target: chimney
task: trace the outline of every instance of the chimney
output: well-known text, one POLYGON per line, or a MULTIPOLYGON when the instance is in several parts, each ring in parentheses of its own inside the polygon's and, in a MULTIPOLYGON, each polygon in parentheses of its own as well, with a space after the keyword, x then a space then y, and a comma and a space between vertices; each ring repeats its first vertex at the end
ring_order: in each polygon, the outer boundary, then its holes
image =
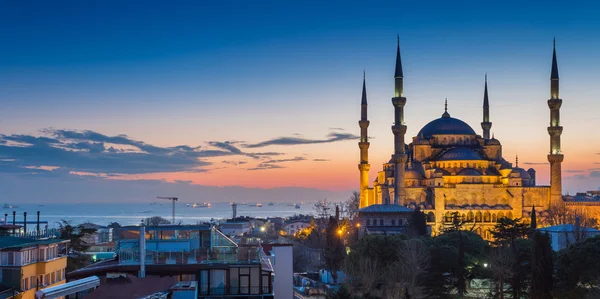
POLYGON ((140 256, 140 269, 139 278, 145 278, 146 272, 145 265, 146 249, 145 230, 145 226, 141 225, 139 230, 140 234, 139 244, 140 256))
MULTIPOLYGON (((16 211, 13 211, 13 223, 12 223, 14 227, 16 224, 16 211)), ((14 235, 15 233, 15 229, 13 226, 12 234, 14 235)))
POLYGON ((23 225, 24 231, 25 236, 27 233, 27 212, 24 212, 24 227, 23 225))
POLYGON ((37 211, 37 222, 36 233, 38 238, 39 238, 40 226, 40 211, 37 211))

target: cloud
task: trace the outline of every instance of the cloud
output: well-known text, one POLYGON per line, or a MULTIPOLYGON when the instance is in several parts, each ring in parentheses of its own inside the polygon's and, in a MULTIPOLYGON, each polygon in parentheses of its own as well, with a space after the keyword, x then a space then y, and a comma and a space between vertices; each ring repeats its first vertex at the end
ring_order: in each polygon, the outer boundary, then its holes
POLYGON ((582 180, 586 179, 586 176, 582 174, 578 174, 571 177, 577 179, 579 180, 582 180))
POLYGON ((345 130, 344 128, 336 127, 332 127, 328 129, 330 130, 345 131, 345 130))
POLYGON ((252 171, 256 170, 260 170, 275 169, 284 168, 284 167, 279 165, 273 164, 268 164, 262 163, 257 166, 252 168, 250 168, 246 169, 252 171))
POLYGON ((41 136, 15 134, 11 135, 0 135, 0 172, 22 174, 43 174, 57 173, 55 169, 60 169, 66 172, 96 174, 103 174, 107 176, 122 174, 135 174, 165 172, 205 172, 212 163, 204 160, 204 158, 232 156, 246 156, 258 159, 283 154, 278 152, 247 153, 234 146, 240 141, 210 141, 207 148, 180 145, 171 147, 159 147, 136 140, 124 135, 109 136, 89 130, 80 131, 70 130, 44 129, 41 136))
POLYGON ((318 162, 324 162, 331 161, 330 159, 326 159, 316 158, 317 159, 313 159, 313 161, 318 162))
POLYGON ((584 172, 584 170, 565 170, 566 173, 580 173, 584 172))
POLYGON ((326 139, 310 139, 295 137, 281 137, 268 140, 253 144, 246 144, 245 147, 248 148, 256 148, 269 146, 274 145, 294 145, 311 144, 330 143, 334 142, 359 139, 359 137, 353 134, 345 133, 339 133, 333 132, 328 134, 326 139))
POLYGON ((225 160, 221 162, 224 164, 233 165, 234 165, 234 166, 246 164, 248 162, 246 161, 231 161, 225 160))
POLYGON ((590 177, 600 177, 600 171, 591 171, 590 173, 590 177))
POLYGON ((293 162, 305 161, 307 159, 304 157, 298 157, 300 156, 292 158, 284 159, 274 159, 265 161, 252 168, 248 168, 247 170, 261 170, 272 169, 276 169, 285 168, 282 166, 278 164, 280 163, 293 162))
POLYGON ((547 165, 550 163, 548 162, 525 162, 522 164, 527 165, 547 165))

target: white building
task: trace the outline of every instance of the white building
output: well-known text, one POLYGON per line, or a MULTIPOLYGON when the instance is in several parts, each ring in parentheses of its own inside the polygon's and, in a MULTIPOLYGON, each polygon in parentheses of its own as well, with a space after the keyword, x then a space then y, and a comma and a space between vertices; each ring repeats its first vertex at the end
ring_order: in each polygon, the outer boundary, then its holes
POLYGON ((250 222, 245 221, 243 222, 226 222, 219 225, 219 230, 224 234, 228 236, 241 236, 245 234, 250 234, 252 231, 252 226, 250 222))
POLYGON ((294 276, 293 269, 293 246, 290 244, 263 244, 262 247, 273 267, 274 278, 273 279, 273 294, 275 298, 294 298, 293 277, 294 276))
POLYGON ((552 250, 557 251, 567 248, 571 245, 577 242, 582 241, 588 238, 594 237, 600 234, 600 230, 592 228, 581 227, 571 224, 562 224, 564 225, 559 225, 547 227, 539 229, 542 232, 546 232, 550 235, 552 250))
POLYGON ((295 221, 284 225, 283 228, 284 232, 288 235, 293 235, 300 231, 301 231, 306 228, 310 227, 310 223, 305 221, 295 221))

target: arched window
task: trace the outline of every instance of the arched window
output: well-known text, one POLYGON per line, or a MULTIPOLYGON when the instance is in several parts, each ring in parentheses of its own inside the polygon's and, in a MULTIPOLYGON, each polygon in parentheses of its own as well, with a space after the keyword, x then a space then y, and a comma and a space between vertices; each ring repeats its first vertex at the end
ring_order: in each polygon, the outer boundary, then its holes
POLYGON ((435 214, 432 212, 428 212, 427 217, 427 222, 435 222, 435 214))
POLYGON ((444 216, 445 220, 444 218, 445 222, 452 222, 452 216, 450 212, 446 212, 444 216))
POLYGON ((473 220, 474 216, 473 212, 468 212, 467 217, 467 219, 465 220, 469 221, 473 220))
POLYGON ((492 217, 492 222, 495 222, 493 223, 497 222, 497 218, 496 214, 492 214, 491 219, 492 217))
POLYGON ((483 222, 489 222, 491 221, 491 217, 490 213, 486 211, 483 216, 483 222))
POLYGON ((508 218, 512 219, 513 217, 512 212, 508 212, 507 215, 508 218))
POLYGON ((478 222, 482 222, 482 214, 481 212, 477 212, 476 216, 475 217, 475 221, 478 222))
POLYGON ((504 217, 504 213, 503 212, 499 212, 497 216, 498 219, 500 219, 504 217))

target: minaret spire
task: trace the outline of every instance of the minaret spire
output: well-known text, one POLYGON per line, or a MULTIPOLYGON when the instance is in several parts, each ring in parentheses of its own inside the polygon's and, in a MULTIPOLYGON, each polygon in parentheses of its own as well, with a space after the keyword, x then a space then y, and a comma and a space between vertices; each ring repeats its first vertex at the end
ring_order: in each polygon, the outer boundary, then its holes
POLYGON ((444 109, 445 111, 442 116, 444 118, 448 118, 450 117, 450 113, 449 115, 448 111, 447 96, 445 99, 445 107, 444 109))
POLYGON ((398 38, 395 71, 394 77, 395 81, 395 87, 394 96, 392 99, 392 103, 394 107, 394 124, 392 127, 392 131, 394 135, 394 153, 392 157, 392 160, 394 164, 394 195, 393 204, 404 204, 406 197, 404 174, 405 172, 405 166, 407 159, 405 152, 405 135, 407 128, 404 124, 404 107, 406 103, 406 99, 403 93, 403 73, 400 52, 399 35, 398 38))
POLYGON ((398 34, 396 59, 395 72, 394 79, 395 77, 395 97, 402 97, 403 95, 403 72, 401 59, 400 50, 399 36, 398 34))
POLYGON ((547 129, 550 136, 550 151, 548 158, 551 167, 550 172, 550 185, 551 204, 562 202, 562 183, 561 164, 564 159, 564 157, 561 151, 561 143, 560 139, 563 129, 560 125, 560 109, 562 105, 562 99, 559 98, 559 78, 556 54, 556 44, 554 39, 553 48, 553 52, 551 74, 550 78, 551 82, 551 97, 548 101, 548 105, 550 109, 550 125, 547 129))
POLYGON ((366 81, 366 73, 363 71, 363 84, 362 88, 361 111, 361 118, 358 123, 361 130, 360 142, 358 143, 360 151, 360 163, 357 165, 360 172, 360 200, 359 207, 362 208, 372 204, 369 200, 368 190, 369 186, 369 175, 370 165, 368 161, 368 149, 370 145, 368 141, 368 131, 369 121, 367 115, 367 110, 368 106, 367 104, 366 81))
POLYGON ((517 153, 515 161, 516 167, 514 168, 516 168, 520 167, 518 165, 518 155, 517 153))
POLYGON ((487 76, 487 72, 485 75, 484 91, 483 110, 483 121, 481 124, 483 131, 483 138, 487 140, 488 139, 490 139, 490 130, 492 126, 492 123, 488 120, 490 119, 489 114, 489 102, 488 95, 487 76))

